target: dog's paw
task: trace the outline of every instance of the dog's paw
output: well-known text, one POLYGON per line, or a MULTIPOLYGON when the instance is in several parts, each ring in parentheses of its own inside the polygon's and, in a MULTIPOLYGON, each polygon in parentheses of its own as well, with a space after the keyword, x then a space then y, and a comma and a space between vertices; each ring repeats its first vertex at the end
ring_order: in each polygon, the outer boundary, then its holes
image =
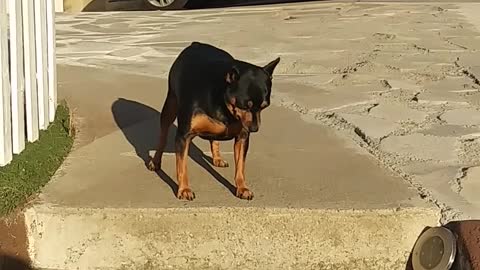
POLYGON ((156 162, 152 159, 148 162, 147 167, 150 171, 156 171, 160 170, 160 166, 159 162, 156 162))
POLYGON ((189 188, 185 188, 183 189, 179 189, 177 193, 177 198, 181 200, 185 200, 192 201, 194 198, 195 200, 195 195, 193 191, 189 188))
POLYGON ((242 199, 248 200, 252 200, 254 196, 252 191, 251 191, 247 188, 237 188, 236 195, 238 197, 242 199))
POLYGON ((213 159, 213 165, 217 167, 221 167, 224 168, 229 166, 228 162, 222 159, 213 159))

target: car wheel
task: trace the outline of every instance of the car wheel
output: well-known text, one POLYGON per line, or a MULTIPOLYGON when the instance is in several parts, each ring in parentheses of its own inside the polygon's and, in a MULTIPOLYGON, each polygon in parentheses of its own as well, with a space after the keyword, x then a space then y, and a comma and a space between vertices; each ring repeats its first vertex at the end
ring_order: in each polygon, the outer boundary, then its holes
POLYGON ((148 8, 153 9, 167 10, 172 9, 180 9, 184 8, 184 7, 188 1, 189 0, 144 0, 144 1, 148 8))

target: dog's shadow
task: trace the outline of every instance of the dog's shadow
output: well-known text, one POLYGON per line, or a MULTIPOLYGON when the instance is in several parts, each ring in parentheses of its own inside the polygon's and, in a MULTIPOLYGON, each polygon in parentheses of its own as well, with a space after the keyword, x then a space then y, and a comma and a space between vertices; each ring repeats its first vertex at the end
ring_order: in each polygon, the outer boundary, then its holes
MULTIPOLYGON (((122 131, 124 135, 129 142, 135 149, 137 156, 143 160, 146 165, 151 158, 149 152, 156 149, 159 137, 160 120, 160 113, 155 109, 136 101, 119 98, 113 103, 111 108, 114 119, 117 125, 122 131)), ((215 179, 225 187, 234 195, 236 190, 234 186, 211 166, 212 162, 212 158, 206 155, 192 142, 190 145, 189 154, 190 158, 211 174, 215 179)), ((162 168, 156 173, 165 183, 169 185, 175 195, 176 195, 178 188, 177 184, 162 168)), ((172 125, 169 130, 167 144, 164 153, 175 153, 174 140, 176 132, 176 126, 172 125)))

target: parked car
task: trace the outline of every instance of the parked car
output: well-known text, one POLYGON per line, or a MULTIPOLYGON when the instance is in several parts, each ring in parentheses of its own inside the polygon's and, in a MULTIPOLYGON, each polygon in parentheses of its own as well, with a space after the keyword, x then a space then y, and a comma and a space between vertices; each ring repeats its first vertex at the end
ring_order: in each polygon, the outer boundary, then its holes
POLYGON ((184 7, 188 1, 189 0, 144 0, 145 4, 150 8, 155 9, 165 10, 172 9, 180 9, 184 7))

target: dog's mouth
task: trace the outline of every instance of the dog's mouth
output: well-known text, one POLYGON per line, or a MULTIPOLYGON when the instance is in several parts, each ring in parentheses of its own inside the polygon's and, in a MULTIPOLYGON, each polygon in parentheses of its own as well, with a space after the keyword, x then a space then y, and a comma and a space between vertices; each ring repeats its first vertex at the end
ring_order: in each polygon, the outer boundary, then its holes
POLYGON ((230 112, 234 117, 235 119, 241 123, 243 129, 246 131, 254 133, 254 132, 258 132, 261 120, 260 113, 260 111, 253 112, 249 109, 246 109, 240 108, 236 106, 231 103, 227 103, 227 107, 230 112))
POLYGON ((248 127, 249 132, 256 133, 254 132, 258 132, 259 128, 258 126, 252 126, 248 127))
POLYGON ((260 124, 260 112, 258 112, 254 113, 249 111, 237 109, 236 112, 235 116, 237 120, 241 122, 244 129, 249 131, 250 132, 255 133, 253 132, 258 132, 260 124))
POLYGON ((257 132, 259 129, 257 125, 252 125, 252 123, 250 122, 245 122, 240 116, 236 115, 234 115, 235 119, 239 122, 241 123, 242 128, 245 132, 246 131, 254 133, 252 132, 257 132))

